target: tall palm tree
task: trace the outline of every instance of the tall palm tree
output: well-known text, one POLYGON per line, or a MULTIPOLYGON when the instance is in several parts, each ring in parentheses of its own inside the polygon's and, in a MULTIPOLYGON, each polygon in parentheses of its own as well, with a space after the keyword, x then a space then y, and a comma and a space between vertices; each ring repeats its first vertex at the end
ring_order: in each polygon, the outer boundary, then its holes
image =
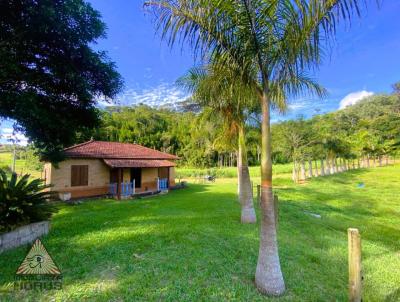
POLYGON ((353 11, 359 12, 358 0, 268 0, 149 0, 146 4, 152 7, 156 17, 157 27, 165 39, 172 45, 176 42, 186 42, 193 47, 195 53, 206 59, 211 57, 219 64, 227 66, 241 66, 242 72, 241 77, 243 82, 251 83, 256 89, 262 113, 261 130, 262 134, 261 167, 261 225, 259 254, 255 279, 257 288, 264 293, 272 295, 280 295, 286 290, 280 266, 275 221, 274 199, 272 189, 272 161, 270 116, 273 106, 282 105, 290 95, 295 95, 310 89, 319 94, 323 91, 309 79, 304 71, 317 65, 321 61, 322 46, 321 42, 334 35, 337 21, 343 17, 347 19, 351 17, 353 11), (257 79, 252 76, 254 70, 257 70, 257 79))
POLYGON ((241 223, 256 223, 256 215, 253 202, 253 195, 248 165, 247 154, 245 129, 246 115, 252 112, 255 108, 257 96, 253 92, 252 88, 241 83, 239 69, 231 67, 229 68, 215 64, 211 64, 206 66, 191 68, 186 75, 177 80, 178 85, 187 89, 192 93, 192 99, 202 106, 210 107, 225 121, 226 125, 224 133, 230 137, 237 137, 238 141, 237 145, 238 155, 237 168, 238 166, 238 189, 239 199, 241 206, 241 223))

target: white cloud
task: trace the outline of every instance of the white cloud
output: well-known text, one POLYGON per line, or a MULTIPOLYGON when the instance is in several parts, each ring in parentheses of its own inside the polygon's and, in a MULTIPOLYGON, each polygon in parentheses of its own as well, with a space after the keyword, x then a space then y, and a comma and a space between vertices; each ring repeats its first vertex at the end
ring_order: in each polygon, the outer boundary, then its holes
POLYGON ((154 107, 162 106, 167 104, 172 105, 185 100, 186 100, 190 95, 183 91, 174 85, 169 83, 162 82, 158 85, 154 87, 148 88, 131 88, 127 89, 115 100, 115 104, 108 104, 99 100, 98 103, 103 106, 110 105, 136 105, 142 103, 154 107))
POLYGON ((297 103, 293 103, 288 105, 289 110, 295 110, 293 111, 301 109, 306 108, 308 104, 305 102, 299 102, 297 103))
POLYGON ((340 105, 339 109, 343 109, 344 108, 355 104, 364 98, 370 96, 374 94, 373 92, 365 91, 367 90, 363 90, 361 91, 353 92, 347 95, 340 101, 340 105))
POLYGON ((28 139, 26 136, 19 132, 14 132, 14 128, 3 127, 5 128, 0 128, 0 143, 11 144, 15 142, 20 145, 25 146, 28 144, 28 139))
POLYGON ((3 134, 12 134, 14 130, 12 129, 14 128, 3 128, 2 131, 3 134))

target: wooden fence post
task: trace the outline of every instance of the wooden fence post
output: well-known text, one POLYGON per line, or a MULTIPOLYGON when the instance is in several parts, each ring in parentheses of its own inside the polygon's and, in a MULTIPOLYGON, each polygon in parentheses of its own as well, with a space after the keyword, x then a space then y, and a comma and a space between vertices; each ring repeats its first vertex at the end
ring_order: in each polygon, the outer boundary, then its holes
POLYGON ((352 228, 348 228, 348 251, 349 273, 349 302, 361 302, 362 290, 362 283, 361 260, 361 238, 358 229, 352 228))
POLYGON ((260 195, 261 190, 260 185, 257 185, 257 201, 260 205, 261 199, 261 193, 260 195))

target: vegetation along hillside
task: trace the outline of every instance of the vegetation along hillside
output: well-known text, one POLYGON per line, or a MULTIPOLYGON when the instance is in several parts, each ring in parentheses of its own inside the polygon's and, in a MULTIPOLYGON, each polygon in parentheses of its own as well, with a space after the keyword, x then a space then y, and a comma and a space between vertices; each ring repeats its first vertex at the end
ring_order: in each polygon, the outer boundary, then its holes
MULTIPOLYGON (((310 119, 297 119, 273 124, 273 159, 275 163, 287 163, 294 160, 325 157, 329 152, 342 157, 357 157, 365 155, 377 156, 396 152, 400 141, 400 95, 393 93, 372 96, 364 99, 358 103, 341 110, 326 114, 317 115, 310 119)), ((95 133, 81 133, 78 137, 78 141, 84 141, 93 137, 100 140, 105 140, 127 142, 133 142, 182 156, 181 166, 201 167, 234 166, 236 161, 236 142, 227 139, 221 122, 210 110, 205 109, 197 113, 164 109, 156 109, 143 105, 133 107, 110 107, 102 112, 102 125, 95 133)), ((252 120, 247 123, 247 146, 250 165, 258 165, 260 158, 259 124, 252 120)))
MULTIPOLYGON (((400 96, 395 93, 370 96, 356 104, 334 112, 317 115, 310 119, 301 118, 272 124, 274 158, 275 168, 290 174, 290 166, 280 166, 275 164, 286 164, 297 160, 318 159, 332 153, 339 157, 352 158, 364 156, 396 155, 400 144, 400 96)), ((165 108, 157 109, 143 105, 131 107, 109 107, 101 112, 101 126, 93 132, 91 131, 77 133, 76 143, 93 138, 100 140, 137 143, 152 148, 175 154, 181 157, 179 167, 199 168, 226 167, 229 169, 210 171, 221 177, 236 177, 236 143, 225 138, 221 122, 213 116, 212 112, 206 109, 194 112, 182 110, 178 111, 165 108)), ((249 164, 255 166, 259 165, 260 154, 259 129, 256 122, 246 124, 249 164)), ((41 165, 33 155, 33 149, 20 148, 17 154, 17 172, 24 171, 37 174, 41 169, 41 165), (29 164, 23 161, 29 156, 29 164)), ((0 154, 0 165, 4 167, 12 165, 11 147, 5 147, 0 154)), ((186 168, 179 171, 183 177, 193 176, 199 171, 186 168)), ((260 175, 257 169, 251 173, 255 176, 260 175)), ((211 170, 204 169, 204 175, 211 170)))

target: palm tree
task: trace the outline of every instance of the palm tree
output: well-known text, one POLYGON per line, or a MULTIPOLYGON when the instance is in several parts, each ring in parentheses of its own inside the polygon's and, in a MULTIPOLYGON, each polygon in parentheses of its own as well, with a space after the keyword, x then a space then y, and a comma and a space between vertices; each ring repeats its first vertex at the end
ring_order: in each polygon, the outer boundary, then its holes
POLYGON ((253 203, 253 195, 248 165, 247 154, 245 128, 246 115, 252 112, 255 108, 254 104, 256 99, 251 88, 241 83, 239 69, 229 68, 215 64, 209 64, 211 65, 191 68, 188 73, 177 81, 178 85, 187 89, 193 94, 192 99, 200 105, 212 108, 224 120, 226 125, 224 133, 228 138, 237 137, 238 159, 237 163, 238 171, 238 189, 239 199, 241 206, 241 223, 256 223, 256 216, 253 203))
POLYGON ((261 130, 262 134, 261 167, 261 225, 259 254, 255 279, 257 288, 264 293, 272 295, 280 295, 286 290, 280 266, 275 221, 274 201, 272 187, 272 160, 270 115, 274 106, 282 106, 290 95, 295 95, 310 89, 320 95, 323 91, 303 72, 307 69, 316 66, 321 60, 322 46, 321 41, 335 34, 336 22, 340 17, 350 18, 354 10, 358 12, 357 0, 298 0, 270 0, 149 0, 146 5, 151 6, 155 15, 158 29, 171 46, 177 41, 186 42, 193 47, 195 53, 206 59, 211 58, 220 65, 241 67, 241 81, 257 88, 255 92, 258 96, 262 114, 261 130), (252 76, 255 69, 258 77, 252 76))

